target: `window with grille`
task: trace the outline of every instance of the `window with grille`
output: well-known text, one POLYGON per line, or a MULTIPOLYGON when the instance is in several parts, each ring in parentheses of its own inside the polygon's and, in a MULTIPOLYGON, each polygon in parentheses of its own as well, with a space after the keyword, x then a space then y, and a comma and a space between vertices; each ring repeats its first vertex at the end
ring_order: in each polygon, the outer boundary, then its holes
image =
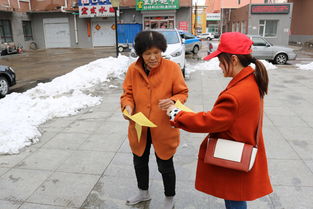
POLYGON ((0 20, 0 42, 3 43, 13 42, 13 38, 11 26, 11 22, 8 20, 0 20))
POLYGON ((23 27, 24 37, 25 41, 33 40, 32 30, 31 25, 31 21, 23 21, 22 23, 23 27))

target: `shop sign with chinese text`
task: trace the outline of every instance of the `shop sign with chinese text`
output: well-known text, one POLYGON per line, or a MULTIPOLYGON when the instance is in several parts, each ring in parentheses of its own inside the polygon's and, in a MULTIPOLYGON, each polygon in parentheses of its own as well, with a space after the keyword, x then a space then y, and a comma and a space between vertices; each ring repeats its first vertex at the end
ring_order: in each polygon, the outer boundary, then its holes
POLYGON ((114 17, 114 9, 112 5, 110 0, 80 0, 78 1, 79 9, 79 17, 83 18, 96 17, 114 17))
POLYGON ((263 5, 251 5, 251 14, 289 14, 290 10, 290 5, 288 4, 265 5, 267 4, 263 5))
POLYGON ((179 0, 136 0, 136 10, 168 10, 179 9, 179 0))
POLYGON ((220 13, 207 13, 207 15, 206 20, 209 21, 220 21, 221 19, 221 17, 220 13))

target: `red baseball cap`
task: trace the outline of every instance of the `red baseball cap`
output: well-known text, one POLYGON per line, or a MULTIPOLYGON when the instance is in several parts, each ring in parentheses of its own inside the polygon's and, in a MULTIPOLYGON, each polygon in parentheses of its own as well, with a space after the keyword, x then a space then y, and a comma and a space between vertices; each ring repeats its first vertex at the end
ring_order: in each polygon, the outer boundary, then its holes
POLYGON ((253 42, 249 37, 242 33, 238 32, 226 32, 221 35, 220 42, 218 46, 218 49, 202 59, 205 60, 209 60, 215 57, 216 57, 223 52, 233 54, 250 54, 252 51, 251 46, 253 42))

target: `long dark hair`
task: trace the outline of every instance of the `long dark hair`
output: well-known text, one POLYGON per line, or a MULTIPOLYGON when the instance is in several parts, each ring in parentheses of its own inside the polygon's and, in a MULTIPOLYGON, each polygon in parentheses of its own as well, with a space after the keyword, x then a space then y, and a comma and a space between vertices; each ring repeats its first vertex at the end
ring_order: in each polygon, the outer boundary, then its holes
MULTIPOLYGON (((268 91, 268 86, 269 80, 266 68, 265 67, 262 62, 255 58, 250 54, 243 55, 239 55, 235 54, 238 58, 242 66, 246 67, 250 65, 252 63, 254 63, 256 67, 254 73, 261 97, 263 98, 268 91)), ((219 59, 225 67, 227 69, 225 69, 228 74, 229 71, 229 65, 231 62, 231 58, 233 54, 226 53, 222 53, 218 55, 219 59)))

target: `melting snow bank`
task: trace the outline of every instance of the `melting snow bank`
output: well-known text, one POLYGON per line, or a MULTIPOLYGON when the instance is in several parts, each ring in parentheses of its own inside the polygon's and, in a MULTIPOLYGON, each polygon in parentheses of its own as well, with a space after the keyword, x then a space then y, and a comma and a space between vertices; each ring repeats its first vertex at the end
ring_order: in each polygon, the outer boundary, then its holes
MULTIPOLYGON (((218 58, 214 58, 208 61, 199 61, 199 63, 198 64, 189 62, 187 62, 186 67, 187 67, 186 69, 190 72, 192 72, 200 70, 221 70, 221 68, 219 66, 219 62, 218 58)), ((270 70, 277 69, 277 67, 271 63, 270 63, 265 60, 259 60, 263 63, 267 70, 270 70)), ((255 65, 253 64, 250 65, 254 68, 255 68, 255 65)))
POLYGON ((308 64, 296 64, 296 67, 302 70, 313 70, 313 62, 312 62, 308 64))
MULTIPOLYGON (((272 70, 277 69, 277 66, 276 66, 269 62, 265 60, 260 60, 263 64, 267 70, 272 70)), ((252 67, 255 68, 254 64, 251 64, 252 67)))
POLYGON ((208 61, 199 61, 196 63, 187 61, 186 66, 186 70, 187 68, 188 72, 192 72, 202 70, 221 70, 221 68, 219 66, 219 62, 218 58, 214 58, 208 61))
POLYGON ((48 120, 57 117, 62 117, 77 114, 81 109, 100 104, 102 98, 93 96, 87 93, 92 91, 93 87, 105 82, 110 78, 119 78, 127 70, 129 62, 129 58, 125 56, 120 56, 117 58, 110 57, 96 60, 86 65, 78 67, 68 74, 58 77, 48 83, 40 83, 35 87, 23 93, 13 93, 0 100, 0 151, 1 154, 11 154, 18 153, 22 148, 38 141, 41 134, 37 128, 48 120))

